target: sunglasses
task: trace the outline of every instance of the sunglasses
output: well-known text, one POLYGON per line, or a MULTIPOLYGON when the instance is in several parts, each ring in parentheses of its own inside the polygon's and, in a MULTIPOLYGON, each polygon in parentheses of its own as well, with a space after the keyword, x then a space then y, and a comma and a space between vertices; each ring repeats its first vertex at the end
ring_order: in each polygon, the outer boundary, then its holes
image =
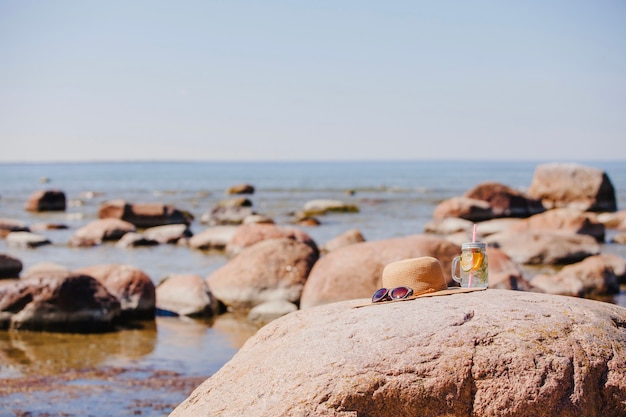
POLYGON ((397 300, 402 299, 409 297, 413 294, 413 289, 408 287, 402 286, 391 289, 381 288, 376 291, 372 297, 372 303, 387 301, 397 300))

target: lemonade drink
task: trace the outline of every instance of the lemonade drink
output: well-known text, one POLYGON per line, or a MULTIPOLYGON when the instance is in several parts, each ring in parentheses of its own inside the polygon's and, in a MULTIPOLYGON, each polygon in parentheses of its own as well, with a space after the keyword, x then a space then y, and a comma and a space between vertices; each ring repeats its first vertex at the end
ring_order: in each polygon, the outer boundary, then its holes
POLYGON ((461 287, 469 287, 488 288, 488 257, 486 253, 486 244, 481 242, 469 242, 462 244, 462 252, 460 257, 454 257, 452 264, 452 278, 461 284, 461 287), (460 276, 457 276, 457 270, 460 270, 460 276))

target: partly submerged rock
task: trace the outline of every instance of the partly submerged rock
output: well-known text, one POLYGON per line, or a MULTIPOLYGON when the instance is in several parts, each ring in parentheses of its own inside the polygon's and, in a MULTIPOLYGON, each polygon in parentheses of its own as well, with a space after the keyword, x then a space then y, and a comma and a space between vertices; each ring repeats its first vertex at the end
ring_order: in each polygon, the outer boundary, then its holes
POLYGON ((615 305, 583 299, 516 291, 490 289, 486 291, 351 308, 365 300, 341 302, 292 313, 265 326, 219 371, 201 385, 171 413, 171 417, 210 416, 347 416, 494 417, 564 417, 587 416, 620 417, 626 415, 626 309, 615 305))

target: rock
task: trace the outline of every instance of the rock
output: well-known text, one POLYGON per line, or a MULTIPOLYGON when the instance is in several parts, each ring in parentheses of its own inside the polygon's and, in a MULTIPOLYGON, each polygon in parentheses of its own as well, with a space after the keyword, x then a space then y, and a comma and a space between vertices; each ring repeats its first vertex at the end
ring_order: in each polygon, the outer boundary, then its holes
POLYGON ((78 274, 71 274, 64 277, 37 278, 23 279, 14 282, 10 285, 0 287, 0 312, 9 313, 4 315, 4 321, 0 322, 0 328, 20 330, 26 330, 87 333, 113 330, 115 321, 120 315, 120 302, 112 295, 96 280, 90 276, 78 274))
POLYGON ((110 241, 119 240, 124 234, 136 231, 135 225, 129 222, 114 218, 102 218, 104 219, 95 220, 77 230, 70 239, 69 245, 75 247, 86 247, 98 245, 105 241, 110 241))
POLYGON ((125 248, 145 246, 154 246, 159 245, 159 242, 155 240, 147 238, 144 234, 133 232, 129 232, 124 234, 116 244, 116 247, 125 248))
POLYGON ((255 188, 252 184, 238 184, 230 187, 226 190, 226 194, 252 194, 255 192, 255 188))
MULTIPOLYGON (((523 219, 513 218, 500 218, 498 219, 488 220, 477 224, 477 235, 481 238, 495 234, 501 232, 509 230, 512 226, 520 222, 524 221, 523 219)), ((471 241, 471 233, 470 229, 466 229, 467 234, 470 239, 465 241, 471 241)))
POLYGON ((616 294, 620 292, 620 280, 625 280, 626 260, 614 255, 595 255, 587 258, 580 262, 563 267, 560 271, 553 275, 539 274, 532 279, 532 284, 547 293, 583 297, 616 294))
POLYGON ((286 238, 307 244, 316 251, 318 251, 318 247, 312 238, 307 233, 296 227, 284 226, 280 226, 273 224, 246 224, 238 227, 226 247, 226 251, 229 256, 235 256, 246 248, 266 239, 286 238))
POLYGON ((130 265, 114 264, 108 264, 106 265, 96 265, 78 269, 74 272, 94 277, 97 280, 113 295, 120 301, 121 311, 122 318, 127 320, 138 319, 154 319, 156 304, 155 286, 149 276, 139 269, 130 265))
POLYGON ((71 274, 71 271, 67 268, 59 264, 51 262, 42 262, 36 264, 24 271, 21 278, 24 279, 45 279, 57 277, 58 278, 62 278, 67 276, 71 274))
POLYGON ((323 245, 321 249, 322 253, 327 253, 340 248, 346 246, 356 243, 365 242, 365 238, 364 237, 359 229, 350 229, 342 234, 330 240, 323 245))
POLYGON ((205 213, 201 217, 201 223, 212 226, 221 225, 239 225, 243 223, 245 219, 256 214, 251 207, 244 207, 235 206, 233 207, 217 207, 205 213))
POLYGON ((237 229, 237 226, 213 226, 204 230, 204 231, 193 236, 189 240, 189 245, 191 248, 203 250, 224 250, 234 235, 237 229))
POLYGON ((489 274, 489 288, 502 289, 530 291, 534 289, 532 285, 524 278, 523 273, 517 264, 504 252, 497 248, 487 247, 487 252, 489 264, 488 270, 489 274))
POLYGON ((7 246, 12 247, 30 248, 34 248, 45 245, 51 244, 50 240, 44 236, 35 233, 25 232, 13 232, 9 233, 6 237, 7 246))
POLYGON ((259 223, 264 224, 275 224, 274 220, 271 218, 265 215, 259 214, 252 214, 250 215, 245 217, 242 224, 255 224, 259 223))
POLYGON ((605 172, 599 169, 576 164, 551 163, 540 165, 536 167, 533 179, 527 194, 532 198, 539 199, 546 208, 570 207, 582 211, 613 212, 617 210, 617 206, 614 187, 605 172))
POLYGON ((35 223, 31 225, 30 229, 34 232, 46 231, 51 230, 66 230, 70 228, 67 225, 59 223, 52 223, 38 222, 40 223, 35 223))
POLYGON ((218 313, 219 309, 218 302, 212 296, 207 285, 200 276, 193 274, 175 274, 168 277, 160 283, 156 288, 156 307, 158 311, 172 313, 181 316, 211 316, 218 313))
POLYGON ((589 256, 600 254, 600 246, 596 240, 590 236, 574 234, 526 232, 516 232, 506 231, 489 236, 484 239, 487 244, 500 248, 515 262, 519 264, 536 265, 568 264, 580 261, 589 256))
POLYGON ((174 224, 184 224, 189 225, 191 221, 190 215, 170 205, 158 203, 138 203, 130 204, 123 200, 111 200, 102 204, 98 212, 99 219, 112 218, 122 220, 130 223, 139 228, 148 228, 158 226, 174 224))
POLYGON ((59 190, 46 190, 44 191, 37 191, 30 196, 24 207, 26 211, 33 211, 37 212, 50 211, 64 211, 66 208, 66 197, 64 192, 59 190))
POLYGON ((247 318, 254 323, 261 326, 288 314, 298 310, 298 306, 293 303, 282 300, 278 300, 276 301, 271 301, 260 304, 252 308, 249 312, 247 318))
POLYGON ((0 278, 17 278, 22 270, 23 266, 22 262, 18 259, 8 254, 0 253, 0 278))
POLYGON ((19 220, 4 218, 0 218, 0 238, 6 237, 9 233, 14 232, 29 232, 30 230, 28 226, 23 222, 19 220))
POLYGON ((222 208, 243 207, 251 207, 254 205, 250 199, 243 197, 237 197, 235 198, 231 198, 218 201, 214 208, 222 208))
POLYGON ((444 219, 448 217, 461 218, 473 222, 478 222, 493 219, 495 216, 488 202, 481 200, 464 197, 454 197, 443 201, 436 206, 433 212, 433 218, 435 221, 444 219))
POLYGON ((472 199, 482 200, 488 202, 494 217, 495 218, 509 217, 524 218, 544 211, 545 209, 539 200, 530 198, 515 190, 506 185, 495 182, 486 182, 478 185, 465 193, 464 197, 472 199))
POLYGON ((588 235, 594 237, 599 243, 603 243, 605 238, 605 227, 602 223, 598 222, 593 214, 582 212, 569 208, 561 208, 557 209, 552 209, 539 214, 534 215, 515 224, 510 226, 509 232, 539 232, 570 233, 588 235))
POLYGON ((264 240, 245 249, 226 264, 208 276, 206 281, 213 295, 232 310, 248 310, 264 302, 281 300, 298 303, 306 280, 313 265, 317 260, 319 255, 318 251, 305 243, 290 238, 277 238, 264 240))
POLYGON ((626 231, 626 210, 622 210, 612 213, 599 213, 597 216, 597 221, 605 225, 606 228, 616 229, 622 231, 626 231))
POLYGON ((424 230, 425 233, 430 233, 440 235, 449 235, 454 233, 463 232, 469 233, 471 237, 474 222, 456 217, 443 217, 434 220, 426 224, 424 230))
POLYGON ((171 413, 170 417, 184 417, 218 415, 222 417, 250 415, 259 416, 410 416, 431 417, 453 416, 562 417, 587 416, 622 417, 626 412, 626 309, 612 304, 583 299, 526 292, 489 289, 485 291, 382 304, 360 308, 350 307, 368 300, 339 302, 314 309, 294 312, 261 328, 230 361, 201 385, 171 413))
POLYGON ((192 234, 187 224, 169 224, 171 225, 156 226, 144 230, 143 235, 149 240, 153 240, 159 243, 166 244, 176 244, 179 240, 188 238, 192 236, 192 234))
POLYGON ((612 237, 611 240, 612 243, 622 244, 626 244, 626 233, 621 233, 612 237))
POLYGON ((352 204, 337 200, 327 199, 317 199, 306 202, 304 206, 304 215, 309 216, 322 215, 330 212, 339 213, 355 213, 360 211, 357 205, 352 204))
POLYGON ((412 236, 357 243, 337 249, 321 257, 319 261, 313 267, 305 285, 300 303, 300 309, 310 308, 317 305, 358 298, 370 297, 381 285, 382 270, 389 263, 404 259, 425 256, 433 256, 441 262, 448 285, 454 284, 451 278, 451 266, 452 258, 460 254, 460 247, 442 238, 430 235, 412 235, 412 236))

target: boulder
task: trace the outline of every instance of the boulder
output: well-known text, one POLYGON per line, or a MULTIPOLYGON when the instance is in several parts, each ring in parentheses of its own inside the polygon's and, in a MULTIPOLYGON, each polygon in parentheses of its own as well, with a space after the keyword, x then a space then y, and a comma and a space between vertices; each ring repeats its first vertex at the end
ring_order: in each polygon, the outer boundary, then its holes
POLYGON ((305 243, 290 238, 276 238, 264 240, 245 249, 227 263, 207 277, 206 281, 213 295, 223 303, 231 310, 245 311, 265 302, 278 300, 298 303, 306 280, 313 265, 317 260, 319 255, 318 251, 305 243))
POLYGON ((250 184, 242 183, 244 184, 240 184, 234 185, 230 187, 226 190, 226 194, 254 194, 255 190, 254 186, 250 184))
POLYGON ((600 223, 604 224, 607 229, 615 229, 623 231, 626 231, 626 210, 620 210, 616 212, 610 212, 598 213, 596 219, 600 223))
POLYGON ((99 208, 98 215, 99 219, 112 218, 122 220, 130 223, 139 228, 148 228, 158 226, 173 224, 184 224, 189 225, 192 219, 190 215, 170 205, 159 203, 136 203, 132 204, 128 203, 124 200, 112 200, 103 203, 99 208))
POLYGON ((412 236, 357 243, 337 249, 321 257, 319 261, 313 267, 305 285, 299 307, 303 309, 323 304, 349 299, 369 297, 382 285, 381 281, 382 271, 387 264, 404 259, 425 256, 431 256, 440 259, 448 285, 454 284, 451 278, 451 263, 454 256, 460 255, 460 247, 442 238, 430 235, 412 235, 412 236))
POLYGON ((599 169, 576 164, 554 163, 547 163, 536 167, 533 179, 527 193, 532 198, 539 199, 546 208, 569 207, 582 211, 613 212, 617 210, 615 191, 613 185, 605 172, 599 169))
POLYGON ((155 240, 147 238, 145 235, 139 233, 133 232, 128 232, 122 236, 116 244, 116 247, 125 248, 135 247, 150 246, 154 246, 159 245, 159 242, 155 240))
POLYGON ((506 185, 495 182, 486 182, 480 184, 469 190, 463 195, 467 198, 481 200, 488 202, 494 218, 511 217, 520 218, 524 218, 544 211, 545 209, 540 201, 536 199, 530 198, 506 185))
POLYGON ((620 293, 620 281, 626 280, 626 260, 614 255, 598 255, 589 257, 580 262, 565 266, 559 271, 553 275, 539 274, 532 279, 532 285, 547 293, 572 296, 589 297, 616 294, 620 293))
POLYGON ((219 416, 348 416, 493 417, 565 417, 588 416, 619 417, 626 415, 626 309, 612 304, 577 298, 518 291, 488 289, 484 291, 379 304, 360 308, 351 308, 368 300, 346 301, 294 312, 261 328, 228 363, 201 385, 171 413, 170 417, 219 416))
POLYGON ((356 243, 365 242, 365 238, 364 237, 359 229, 351 229, 334 238, 325 243, 321 248, 322 253, 327 253, 340 248, 346 246, 356 243))
POLYGON ((339 213, 354 213, 359 212, 358 206, 354 204, 344 202, 339 200, 327 199, 314 199, 316 200, 311 200, 305 203, 303 211, 305 216, 313 216, 326 214, 330 212, 339 213))
POLYGON ((6 329, 86 333, 108 331, 113 330, 116 320, 120 314, 120 304, 116 297, 112 295, 96 280, 92 277, 80 274, 70 274, 63 277, 36 278, 22 279, 0 287, 0 312, 5 313, 0 320, 0 328, 6 329))
POLYGON ((34 265, 23 272, 21 276, 22 279, 31 279, 29 278, 46 279, 56 277, 61 278, 65 277, 71 274, 70 270, 62 265, 56 263, 50 262, 41 262, 34 265))
POLYGON ((553 233, 525 232, 516 232, 506 231, 486 237, 483 241, 492 246, 499 247, 515 262, 519 264, 536 265, 568 264, 580 261, 589 256, 600 254, 600 246, 594 238, 588 235, 553 233))
POLYGON ((530 291, 534 289, 532 285, 523 277, 523 272, 515 262, 503 251, 497 248, 491 247, 487 247, 489 282, 489 288, 530 291))
POLYGON ((133 266, 120 264, 107 264, 105 265, 98 265, 81 268, 73 272, 94 277, 97 280, 113 295, 120 301, 121 311, 122 318, 126 320, 133 319, 154 319, 156 302, 155 287, 150 277, 141 270, 133 266))
POLYGON ((23 266, 22 262, 18 259, 8 254, 0 253, 0 278, 17 278, 22 270, 23 266))
POLYGON ((221 225, 238 225, 243 223, 245 219, 256 214, 251 207, 243 206, 228 206, 226 207, 216 207, 205 213, 201 217, 201 223, 212 226, 221 225))
POLYGON ((192 234, 187 224, 170 224, 168 225, 156 226, 144 230, 143 233, 146 239, 155 241, 162 244, 174 244, 182 239, 186 239, 192 236, 192 234))
POLYGON ((592 236, 598 243, 603 243, 605 239, 605 226, 596 220, 596 216, 592 214, 569 208, 559 208, 549 210, 522 220, 510 226, 509 232, 542 232, 565 233, 580 234, 592 236))
POLYGON ((237 229, 237 226, 213 226, 206 229, 200 233, 196 234, 189 239, 189 245, 191 248, 203 250, 224 250, 234 235, 237 229))
POLYGON ((460 218, 473 222, 478 222, 492 219, 495 217, 489 203, 483 200, 474 199, 466 197, 453 197, 443 201, 437 205, 433 211, 433 220, 441 220, 449 217, 460 218))
POLYGON ((282 300, 277 300, 275 301, 271 301, 260 304, 252 308, 247 315, 247 319, 251 322, 261 326, 288 314, 298 310, 298 306, 290 302, 282 300))
POLYGON ((114 218, 102 218, 104 219, 95 220, 80 228, 70 237, 69 245, 75 247, 86 247, 98 245, 105 241, 113 241, 118 240, 127 233, 135 232, 136 228, 132 223, 122 220, 114 218))
POLYGON ((30 231, 29 227, 23 222, 19 220, 4 218, 0 218, 0 238, 4 238, 7 235, 12 232, 26 232, 30 231))
POLYGON ((454 233, 465 232, 469 233, 471 237, 474 223, 468 220, 456 217, 440 217, 427 223, 424 228, 424 232, 439 235, 449 235, 454 233))
POLYGON ((174 274, 161 281, 156 288, 156 307, 158 312, 172 313, 181 316, 211 316, 217 313, 219 310, 218 302, 212 296, 206 283, 199 275, 191 274, 174 274))
POLYGON ((45 190, 41 191, 38 191, 31 194, 24 207, 26 211, 42 212, 45 211, 64 211, 66 208, 66 197, 64 192, 59 190, 45 190))
POLYGON ((234 256, 240 253, 242 250, 266 239, 286 238, 307 244, 316 251, 318 251, 318 247, 312 238, 307 233, 296 227, 286 226, 280 226, 273 224, 246 224, 238 227, 230 240, 226 246, 226 251, 229 256, 234 256))
POLYGON ((51 241, 46 237, 42 235, 30 232, 22 231, 24 232, 13 232, 9 233, 6 237, 7 246, 11 247, 30 248, 34 248, 45 245, 51 244, 51 241))

